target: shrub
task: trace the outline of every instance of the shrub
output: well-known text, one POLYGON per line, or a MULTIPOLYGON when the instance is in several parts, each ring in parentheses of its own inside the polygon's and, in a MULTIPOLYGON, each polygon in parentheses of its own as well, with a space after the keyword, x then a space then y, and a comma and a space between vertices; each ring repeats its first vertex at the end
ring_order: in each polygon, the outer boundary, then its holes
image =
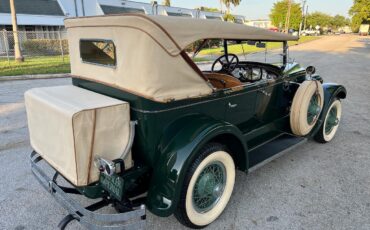
POLYGON ((61 49, 61 42, 64 55, 69 53, 68 48, 68 42, 66 39, 60 40, 62 41, 55 39, 30 39, 23 42, 22 45, 23 52, 28 55, 36 56, 45 55, 60 55, 62 54, 61 49))

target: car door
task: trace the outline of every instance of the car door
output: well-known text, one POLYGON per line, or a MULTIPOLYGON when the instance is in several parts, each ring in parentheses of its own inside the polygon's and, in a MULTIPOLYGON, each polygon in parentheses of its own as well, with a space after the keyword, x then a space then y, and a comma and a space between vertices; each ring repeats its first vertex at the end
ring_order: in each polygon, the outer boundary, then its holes
POLYGON ((283 83, 279 80, 269 80, 263 79, 265 80, 261 80, 261 87, 258 91, 256 99, 256 114, 257 118, 261 124, 261 125, 265 125, 269 123, 273 122, 279 119, 284 116, 287 110, 285 105, 286 100, 284 98, 283 83))
POLYGON ((279 135, 283 132, 281 128, 287 126, 287 116, 289 112, 289 100, 285 91, 283 78, 277 73, 267 76, 268 72, 263 68, 261 80, 255 82, 256 86, 255 103, 255 110, 253 122, 253 130, 248 130, 250 131, 246 136, 246 141, 249 147, 252 148, 261 144, 279 135))
POLYGON ((258 90, 261 86, 256 84, 247 85, 242 87, 244 88, 238 91, 231 90, 224 92, 229 95, 226 98, 225 120, 230 123, 238 127, 243 133, 247 133, 254 129, 258 126, 256 118, 256 101, 258 90))

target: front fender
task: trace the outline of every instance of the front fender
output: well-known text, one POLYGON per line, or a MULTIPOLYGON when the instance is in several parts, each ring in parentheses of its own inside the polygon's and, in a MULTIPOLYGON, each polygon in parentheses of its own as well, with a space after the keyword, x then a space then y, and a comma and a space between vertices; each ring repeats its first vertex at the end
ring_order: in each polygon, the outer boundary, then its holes
MULTIPOLYGON (((221 134, 232 134, 240 140, 242 140, 242 133, 234 126, 226 122, 220 121, 204 115, 194 114, 179 119, 166 128, 159 145, 157 154, 158 158, 155 165, 151 182, 148 193, 146 205, 151 212, 159 216, 168 216, 172 214, 177 206, 183 181, 187 170, 191 163, 195 158, 201 147, 213 138, 221 134)), ((244 143, 245 152, 246 147, 244 143)))
POLYGON ((321 86, 323 86, 324 94, 324 102, 323 109, 317 122, 313 130, 310 135, 311 137, 315 135, 319 130, 322 124, 325 117, 324 117, 327 112, 332 101, 336 99, 337 98, 341 99, 345 99, 347 94, 347 92, 344 86, 333 83, 325 83, 321 86))

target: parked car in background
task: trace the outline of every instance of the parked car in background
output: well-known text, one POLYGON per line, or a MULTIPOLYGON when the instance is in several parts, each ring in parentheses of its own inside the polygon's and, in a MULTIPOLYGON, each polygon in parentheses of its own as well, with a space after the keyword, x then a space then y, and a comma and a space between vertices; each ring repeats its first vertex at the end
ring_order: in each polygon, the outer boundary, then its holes
POLYGON ((269 27, 269 30, 275 32, 279 32, 279 29, 275 27, 271 27, 270 29, 269 27))
POLYGON ((360 27, 359 31, 359 35, 362 36, 367 36, 369 35, 369 31, 370 25, 368 24, 362 24, 360 27))
POLYGON ((236 170, 246 173, 264 164, 273 157, 309 139, 322 143, 330 142, 337 132, 342 113, 341 100, 346 97, 346 88, 334 83, 325 83, 312 66, 305 69, 299 64, 288 59, 288 41, 297 41, 298 37, 243 25, 213 20, 129 14, 94 17, 70 18, 65 20, 70 50, 72 85, 31 89, 25 93, 25 97, 31 145, 34 151, 30 154, 32 171, 43 186, 69 213, 59 224, 63 230, 71 220, 76 220, 90 229, 141 229, 145 221, 145 208, 160 217, 167 217, 173 214, 184 225, 194 228, 202 228, 216 220, 226 207, 233 192, 236 170), (279 62, 268 63, 255 59, 247 60, 232 53, 234 45, 244 46, 249 45, 265 51, 269 42, 278 43, 282 48, 278 54, 279 62), (202 69, 193 60, 203 47, 214 39, 222 42, 222 50, 208 69, 202 69), (95 203, 85 207, 71 197, 69 193, 83 195, 95 203), (94 211, 108 205, 113 205, 119 213, 105 214, 94 211), (191 56, 185 51, 193 42, 197 44, 191 56), (54 175, 44 168, 50 165, 54 170, 54 175))
POLYGON ((303 30, 302 32, 302 36, 318 36, 320 35, 320 31, 318 30, 303 30))

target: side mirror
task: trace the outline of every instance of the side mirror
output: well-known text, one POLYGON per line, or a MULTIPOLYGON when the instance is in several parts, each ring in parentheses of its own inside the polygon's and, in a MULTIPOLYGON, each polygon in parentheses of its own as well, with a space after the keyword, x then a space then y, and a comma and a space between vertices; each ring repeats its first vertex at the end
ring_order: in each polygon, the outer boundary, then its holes
POLYGON ((309 75, 313 75, 316 71, 316 70, 314 66, 308 66, 306 69, 306 73, 309 75))
POLYGON ((257 44, 256 42, 256 47, 259 48, 266 48, 266 43, 258 42, 257 44))

